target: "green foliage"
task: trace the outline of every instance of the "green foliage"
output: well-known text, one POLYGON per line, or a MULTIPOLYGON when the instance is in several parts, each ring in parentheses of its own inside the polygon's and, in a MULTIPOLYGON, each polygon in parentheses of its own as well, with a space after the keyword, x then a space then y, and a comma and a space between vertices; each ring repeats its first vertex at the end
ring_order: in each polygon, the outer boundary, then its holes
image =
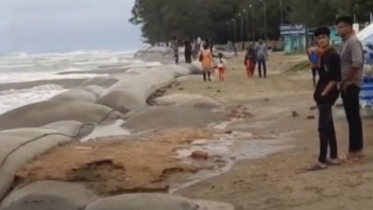
MULTIPOLYGON (((264 38, 265 27, 264 26, 264 3, 258 0, 136 0, 135 4, 132 11, 132 17, 129 21, 134 24, 141 26, 143 37, 147 42, 152 43, 169 40, 176 35, 180 40, 189 39, 193 39, 199 36, 205 38, 211 38, 217 43, 226 43, 228 39, 233 40, 233 25, 232 18, 236 19, 237 27, 236 29, 238 41, 253 39, 253 28, 255 31, 256 39, 264 38), (245 36, 241 37, 241 16, 244 22, 242 29, 245 36), (253 4, 254 12, 254 16, 249 6, 253 4), (246 22, 246 17, 249 17, 248 28, 246 22), (246 9, 248 16, 242 10, 246 9), (240 17, 236 16, 241 13, 240 17)), ((373 0, 282 0, 282 13, 285 23, 304 23, 310 27, 314 27, 322 25, 333 25, 335 18, 339 15, 356 15, 357 20, 361 23, 368 21, 370 12, 373 12, 373 0)), ((281 0, 264 0, 266 5, 268 38, 273 39, 277 39, 279 35, 278 27, 281 22, 281 0)))

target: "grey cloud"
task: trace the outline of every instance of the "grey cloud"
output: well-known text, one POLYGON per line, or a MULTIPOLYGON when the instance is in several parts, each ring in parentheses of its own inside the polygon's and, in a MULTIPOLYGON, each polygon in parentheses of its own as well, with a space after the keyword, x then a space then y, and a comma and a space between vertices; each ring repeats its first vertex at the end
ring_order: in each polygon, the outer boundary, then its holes
POLYGON ((86 49, 134 49, 140 47, 140 32, 138 27, 131 25, 128 21, 134 0, 0 0, 0 51, 56 51, 86 49))

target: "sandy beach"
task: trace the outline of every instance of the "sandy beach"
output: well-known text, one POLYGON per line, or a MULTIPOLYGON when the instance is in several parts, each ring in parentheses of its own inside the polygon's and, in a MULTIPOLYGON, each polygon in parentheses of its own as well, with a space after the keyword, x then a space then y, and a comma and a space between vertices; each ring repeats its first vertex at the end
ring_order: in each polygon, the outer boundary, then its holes
MULTIPOLYGON (((125 123, 121 127, 135 132, 130 135, 115 134, 118 130, 105 130, 110 136, 98 137, 85 142, 71 142, 44 152, 17 170, 13 186, 15 190, 39 181, 51 180, 62 182, 80 183, 96 195, 102 197, 133 193, 170 193, 192 199, 217 201, 232 204, 236 210, 262 209, 269 210, 294 210, 323 209, 327 210, 370 209, 373 173, 371 169, 372 162, 369 154, 373 151, 370 140, 373 134, 369 129, 373 123, 370 113, 364 111, 364 129, 367 157, 359 162, 333 167, 321 172, 306 172, 305 168, 315 161, 318 150, 317 115, 312 97, 313 90, 310 71, 296 68, 306 60, 305 56, 285 55, 278 53, 271 53, 267 79, 247 78, 241 56, 228 59, 228 68, 225 82, 219 82, 215 75, 212 82, 203 82, 201 75, 189 75, 177 78, 172 84, 158 90, 147 101, 151 109, 137 110, 124 114, 125 123), (145 117, 153 122, 144 121, 145 117), (169 97, 162 101, 161 97, 169 97), (186 100, 180 100, 182 95, 186 100)), ((343 108, 335 107, 334 112, 340 155, 347 151, 347 127, 343 108)), ((70 81, 64 85, 68 87, 81 83, 80 79, 70 81)))

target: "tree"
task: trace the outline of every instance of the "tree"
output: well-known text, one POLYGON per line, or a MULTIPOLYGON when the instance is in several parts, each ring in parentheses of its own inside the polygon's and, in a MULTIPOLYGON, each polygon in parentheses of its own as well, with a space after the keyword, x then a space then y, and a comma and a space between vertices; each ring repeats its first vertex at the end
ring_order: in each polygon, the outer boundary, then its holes
MULTIPOLYGON (((228 36, 233 27, 228 28, 227 22, 234 18, 237 20, 237 33, 240 34, 241 29, 240 21, 237 16, 238 13, 242 13, 243 9, 251 11, 248 5, 252 4, 255 9, 255 15, 253 18, 250 11, 249 21, 250 32, 252 30, 252 23, 255 22, 255 28, 256 38, 263 38, 265 29, 264 24, 264 12, 263 3, 258 0, 136 0, 132 13, 131 23, 141 25, 142 35, 147 42, 154 43, 169 40, 175 35, 180 39, 192 39, 199 36, 206 39, 211 38, 218 43, 226 43, 229 38, 228 36)), ((358 21, 362 23, 369 20, 369 15, 373 10, 373 0, 282 0, 283 4, 283 12, 285 23, 303 23, 310 27, 316 27, 322 25, 333 25, 335 18, 339 15, 356 15, 358 21)), ((281 10, 279 0, 264 0, 266 3, 267 25, 268 38, 275 39, 279 37, 279 26, 281 22, 281 10)), ((245 36, 245 39, 252 39, 251 32, 249 37, 245 36)), ((244 30, 246 35, 246 24, 244 24, 244 30)))

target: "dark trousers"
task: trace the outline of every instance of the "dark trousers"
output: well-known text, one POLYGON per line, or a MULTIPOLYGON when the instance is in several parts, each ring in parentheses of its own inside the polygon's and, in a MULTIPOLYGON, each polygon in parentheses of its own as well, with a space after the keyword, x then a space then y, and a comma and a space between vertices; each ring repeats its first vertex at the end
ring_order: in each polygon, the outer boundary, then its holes
POLYGON ((178 52, 174 52, 175 64, 178 64, 179 62, 179 56, 178 52))
POLYGON ((361 122, 360 111, 359 98, 360 88, 356 85, 350 85, 342 91, 342 97, 345 111, 349 127, 349 151, 352 152, 358 152, 362 150, 363 149, 362 120, 361 122))
POLYGON ((266 59, 259 59, 257 60, 259 71, 259 77, 262 77, 262 67, 263 69, 263 73, 264 79, 267 75, 267 70, 266 63, 266 59))
POLYGON ((318 68, 317 67, 313 67, 312 70, 312 75, 314 87, 316 87, 316 77, 318 73, 318 68))
POLYGON ((319 123, 318 127, 320 143, 320 151, 318 161, 322 163, 326 163, 327 161, 328 145, 330 148, 330 158, 334 159, 338 158, 338 151, 336 137, 333 119, 332 113, 332 109, 331 105, 318 105, 319 113, 319 123))
POLYGON ((185 52, 185 57, 186 63, 191 63, 192 61, 191 52, 185 52))

